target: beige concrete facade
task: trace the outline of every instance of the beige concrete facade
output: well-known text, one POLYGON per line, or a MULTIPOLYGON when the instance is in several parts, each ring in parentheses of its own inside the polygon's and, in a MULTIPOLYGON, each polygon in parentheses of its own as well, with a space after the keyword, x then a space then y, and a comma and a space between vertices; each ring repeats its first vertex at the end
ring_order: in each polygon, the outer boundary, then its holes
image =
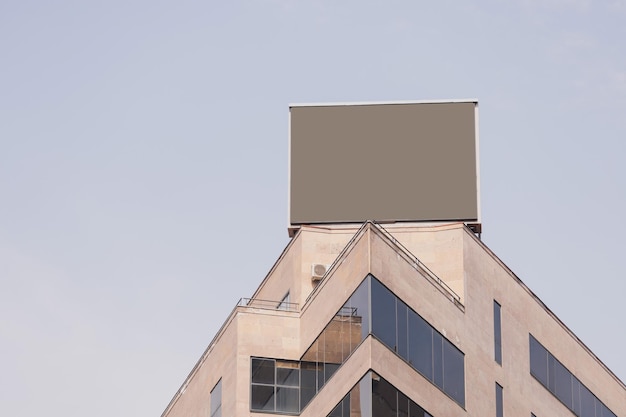
POLYGON ((368 370, 372 369, 434 416, 495 416, 495 383, 503 387, 504 416, 566 416, 574 414, 530 374, 529 339, 530 333, 600 400, 619 417, 626 417, 626 387, 464 224, 424 225, 411 224, 380 226, 368 222, 364 226, 302 227, 292 240, 252 297, 253 301, 235 308, 162 415, 169 417, 210 416, 210 392, 218 381, 222 380, 222 416, 265 416, 269 413, 251 412, 251 357, 299 360, 367 275, 373 275, 464 354, 465 380, 465 406, 461 406, 430 381, 418 373, 403 359, 373 336, 366 337, 299 415, 303 417, 325 417, 368 370), (494 332, 493 303, 495 299, 502 307, 502 366, 494 361, 494 332), (311 264, 332 265, 322 280, 315 284, 311 278, 311 264), (290 296, 290 309, 276 309, 287 292, 290 296), (256 304, 254 300, 272 301, 256 304))

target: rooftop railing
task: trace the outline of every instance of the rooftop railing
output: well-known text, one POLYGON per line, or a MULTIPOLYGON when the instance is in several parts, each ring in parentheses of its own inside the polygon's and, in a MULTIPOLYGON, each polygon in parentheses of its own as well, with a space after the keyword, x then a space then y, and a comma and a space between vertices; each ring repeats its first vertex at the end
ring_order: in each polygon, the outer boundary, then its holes
POLYGON ((448 292, 454 302, 461 305, 461 297, 449 286, 423 263, 387 230, 379 224, 375 222, 371 223, 390 240, 401 249, 413 264, 414 267, 418 267, 428 275, 428 277, 448 292))
MULTIPOLYGON (((455 291, 433 272, 412 253, 387 230, 378 223, 372 220, 364 222, 354 235, 339 254, 335 260, 328 269, 325 276, 331 275, 338 266, 352 249, 355 244, 365 233, 369 225, 373 226, 369 229, 382 236, 391 244, 397 248, 400 255, 417 270, 421 272, 429 282, 433 285, 452 302, 459 308, 464 310, 461 298, 455 291)), ((307 298, 305 304, 309 302, 321 288, 319 285, 307 298)), ((325 279, 319 284, 324 284, 325 279)))
POLYGON ((299 312, 299 304, 290 302, 282 301, 270 300, 266 300, 254 298, 241 298, 236 306, 243 307, 256 308, 260 309, 271 310, 279 310, 284 311, 299 312))

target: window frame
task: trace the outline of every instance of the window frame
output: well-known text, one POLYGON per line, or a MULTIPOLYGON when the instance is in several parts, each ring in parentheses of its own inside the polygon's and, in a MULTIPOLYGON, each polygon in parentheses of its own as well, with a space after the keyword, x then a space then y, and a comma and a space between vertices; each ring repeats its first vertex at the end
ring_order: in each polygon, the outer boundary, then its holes
POLYGON ((300 413, 301 381, 301 361, 285 360, 281 359, 258 357, 251 357, 250 370, 250 412, 264 412, 286 414, 296 415, 300 413), (253 381, 254 377, 254 361, 264 362, 263 361, 271 362, 272 366, 272 382, 266 381, 253 381), (270 407, 266 408, 254 408, 254 387, 258 387, 272 390, 272 403, 270 407), (291 410, 279 409, 279 391, 284 392, 296 392, 297 410, 291 410), (279 381, 279 370, 290 369, 297 370, 297 381, 286 380, 284 381, 279 381), (280 366, 290 364, 293 366, 280 366))

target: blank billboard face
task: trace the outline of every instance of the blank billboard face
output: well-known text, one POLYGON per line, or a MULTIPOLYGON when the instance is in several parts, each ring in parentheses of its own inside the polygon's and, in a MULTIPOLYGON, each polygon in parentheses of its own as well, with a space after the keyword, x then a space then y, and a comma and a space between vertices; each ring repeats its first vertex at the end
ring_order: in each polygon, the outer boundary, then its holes
POLYGON ((290 107, 290 225, 363 222, 367 220, 383 221, 479 221, 478 194, 476 102, 443 102, 439 103, 415 103, 340 105, 306 105, 290 107))

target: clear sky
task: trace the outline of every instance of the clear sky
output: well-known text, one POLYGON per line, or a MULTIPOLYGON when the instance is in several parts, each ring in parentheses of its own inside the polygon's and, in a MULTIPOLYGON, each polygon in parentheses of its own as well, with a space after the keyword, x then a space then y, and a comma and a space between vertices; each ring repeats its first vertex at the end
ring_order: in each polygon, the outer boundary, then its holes
POLYGON ((625 273, 626 231, 626 0, 398 1, 140 1, 60 1, 1 0, 0 5, 0 416, 159 416, 239 298, 251 295, 287 243, 287 127, 288 103, 473 98, 479 99, 483 240, 622 380, 626 380, 625 273))

